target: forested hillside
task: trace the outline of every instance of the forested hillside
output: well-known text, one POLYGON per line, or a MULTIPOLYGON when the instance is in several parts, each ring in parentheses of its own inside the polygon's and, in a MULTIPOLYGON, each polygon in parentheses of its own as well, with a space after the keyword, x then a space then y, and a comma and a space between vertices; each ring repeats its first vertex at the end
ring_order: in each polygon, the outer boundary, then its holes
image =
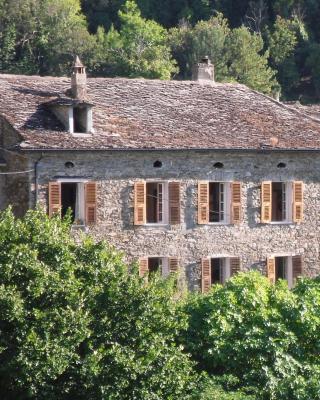
POLYGON ((311 102, 320 99, 320 0, 139 0, 135 2, 130 0, 0 0, 0 72, 51 75, 68 74, 74 54, 80 54, 92 76, 119 76, 170 79, 190 79, 192 65, 204 55, 209 55, 215 64, 217 81, 236 81, 268 94, 277 95, 280 91, 282 99, 299 99, 304 102, 311 102))

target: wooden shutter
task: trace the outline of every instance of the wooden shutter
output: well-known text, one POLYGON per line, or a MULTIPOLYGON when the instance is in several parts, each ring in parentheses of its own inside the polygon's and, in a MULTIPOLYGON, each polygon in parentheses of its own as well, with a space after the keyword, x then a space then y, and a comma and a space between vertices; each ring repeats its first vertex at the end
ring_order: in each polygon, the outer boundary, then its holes
POLYGON ((198 224, 205 224, 209 223, 209 182, 207 181, 200 181, 198 184, 198 224))
POLYGON ((144 225, 146 222, 146 183, 144 182, 136 182, 134 186, 134 225, 144 225))
POLYGON ((201 262, 201 271, 202 293, 205 293, 209 291, 211 287, 211 262, 210 258, 203 258, 201 262))
POLYGON ((232 182, 231 185, 231 223, 234 224, 239 224, 241 221, 242 216, 241 197, 241 183, 239 182, 232 182))
POLYGON ((262 223, 266 223, 271 222, 272 214, 272 184, 269 180, 268 182, 262 182, 261 191, 261 221, 262 223))
POLYGON ((61 216, 61 184, 58 182, 50 182, 49 185, 49 215, 50 217, 54 215, 55 214, 60 214, 61 216))
POLYGON ((147 276, 148 272, 148 258, 144 257, 146 258, 140 258, 139 261, 139 275, 140 277, 147 276))
POLYGON ((231 277, 235 275, 239 272, 240 272, 240 258, 238 257, 231 257, 230 260, 230 275, 231 277))
POLYGON ((298 223, 302 221, 303 217, 303 182, 299 181, 295 181, 297 182, 293 182, 293 221, 298 223))
POLYGON ((267 276, 271 283, 275 283, 275 277, 276 279, 275 272, 275 258, 273 257, 271 257, 267 259, 267 276))
POLYGON ((180 183, 178 182, 169 182, 169 223, 172 224, 180 224, 180 183))
POLYGON ((297 278, 303 274, 303 260, 301 255, 297 255, 292 257, 292 270, 293 284, 295 284, 297 278))
POLYGON ((97 190, 97 186, 96 182, 87 182, 89 183, 85 183, 85 212, 86 224, 90 225, 91 224, 95 224, 96 222, 96 213, 97 205, 96 207, 97 190))
POLYGON ((168 264, 169 262, 169 270, 170 274, 173 274, 178 272, 179 268, 179 259, 175 257, 169 257, 168 264))

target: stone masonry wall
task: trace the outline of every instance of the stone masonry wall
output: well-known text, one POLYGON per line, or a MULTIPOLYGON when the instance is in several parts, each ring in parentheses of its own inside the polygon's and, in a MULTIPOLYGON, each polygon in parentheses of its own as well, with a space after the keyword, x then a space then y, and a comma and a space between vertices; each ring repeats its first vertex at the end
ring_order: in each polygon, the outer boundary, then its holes
MULTIPOLYGON (((48 191, 48 181, 54 181, 58 177, 83 178, 98 181, 98 192, 97 225, 90 230, 97 239, 105 239, 124 253, 129 263, 143 256, 180 256, 182 269, 190 288, 199 288, 200 258, 222 254, 241 257, 242 270, 256 269, 265 274, 266 258, 273 254, 284 254, 289 255, 304 254, 305 275, 314 276, 320 273, 319 252, 320 226, 320 153, 295 152, 287 153, 273 152, 249 153, 205 152, 153 152, 92 152, 72 153, 64 152, 44 155, 39 165, 39 185, 38 198, 43 205, 47 207, 48 191), (176 180, 181 182, 181 226, 133 226, 133 187, 134 181, 145 180, 176 180), (197 184, 199 180, 226 181, 243 181, 242 193, 243 221, 240 225, 197 225, 197 184), (302 180, 304 184, 304 221, 300 224, 260 224, 260 183, 265 180, 282 181, 302 180), (153 162, 159 159, 163 164, 162 168, 153 168, 153 162), (224 165, 224 169, 215 169, 213 164, 221 161, 224 165), (66 168, 65 163, 69 161, 74 162, 74 168, 66 168), (279 162, 286 163, 286 168, 277 168, 279 162)), ((40 156, 35 154, 31 165, 40 156)))

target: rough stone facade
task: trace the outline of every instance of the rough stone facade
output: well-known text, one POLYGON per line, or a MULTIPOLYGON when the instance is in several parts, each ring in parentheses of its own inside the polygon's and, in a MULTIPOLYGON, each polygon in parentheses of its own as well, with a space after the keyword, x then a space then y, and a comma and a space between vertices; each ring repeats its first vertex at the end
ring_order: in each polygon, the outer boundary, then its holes
MULTIPOLYGON (((132 151, 108 152, 55 152, 43 154, 38 166, 38 200, 41 205, 48 207, 48 182, 64 177, 94 180, 98 183, 97 224, 89 230, 98 239, 105 239, 124 253, 129 263, 145 256, 179 257, 182 273, 191 289, 198 289, 200 282, 200 263, 202 257, 221 255, 241 257, 241 270, 255 269, 265 273, 266 269, 266 258, 271 255, 304 255, 304 274, 314 276, 320 273, 319 256, 320 228, 320 152, 277 152, 271 151, 249 152, 179 151, 152 152, 132 151), (173 180, 181 182, 181 224, 173 226, 134 226, 133 183, 140 180, 161 181, 173 180), (242 181, 242 202, 243 220, 240 225, 197 225, 197 185, 199 180, 222 181, 242 181), (261 181, 277 181, 292 181, 296 180, 304 182, 304 218, 301 224, 287 223, 260 224, 260 213, 261 181), (153 163, 157 160, 162 161, 162 168, 154 168, 153 163), (222 169, 213 168, 216 161, 225 164, 222 169), (65 163, 70 161, 74 164, 74 168, 66 168, 65 163), (279 162, 286 163, 286 168, 277 168, 279 162)), ((35 186, 33 182, 31 193, 30 204, 35 202, 35 186)), ((30 156, 29 168, 39 157, 38 153, 30 156)))

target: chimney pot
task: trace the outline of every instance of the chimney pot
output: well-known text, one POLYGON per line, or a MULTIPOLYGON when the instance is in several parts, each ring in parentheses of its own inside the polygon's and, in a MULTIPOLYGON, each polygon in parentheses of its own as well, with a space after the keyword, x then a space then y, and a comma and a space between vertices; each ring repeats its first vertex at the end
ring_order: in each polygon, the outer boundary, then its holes
POLYGON ((193 69, 192 80, 197 81, 201 83, 213 83, 214 81, 214 66, 211 62, 209 57, 208 56, 204 56, 199 63, 195 65, 193 69))

